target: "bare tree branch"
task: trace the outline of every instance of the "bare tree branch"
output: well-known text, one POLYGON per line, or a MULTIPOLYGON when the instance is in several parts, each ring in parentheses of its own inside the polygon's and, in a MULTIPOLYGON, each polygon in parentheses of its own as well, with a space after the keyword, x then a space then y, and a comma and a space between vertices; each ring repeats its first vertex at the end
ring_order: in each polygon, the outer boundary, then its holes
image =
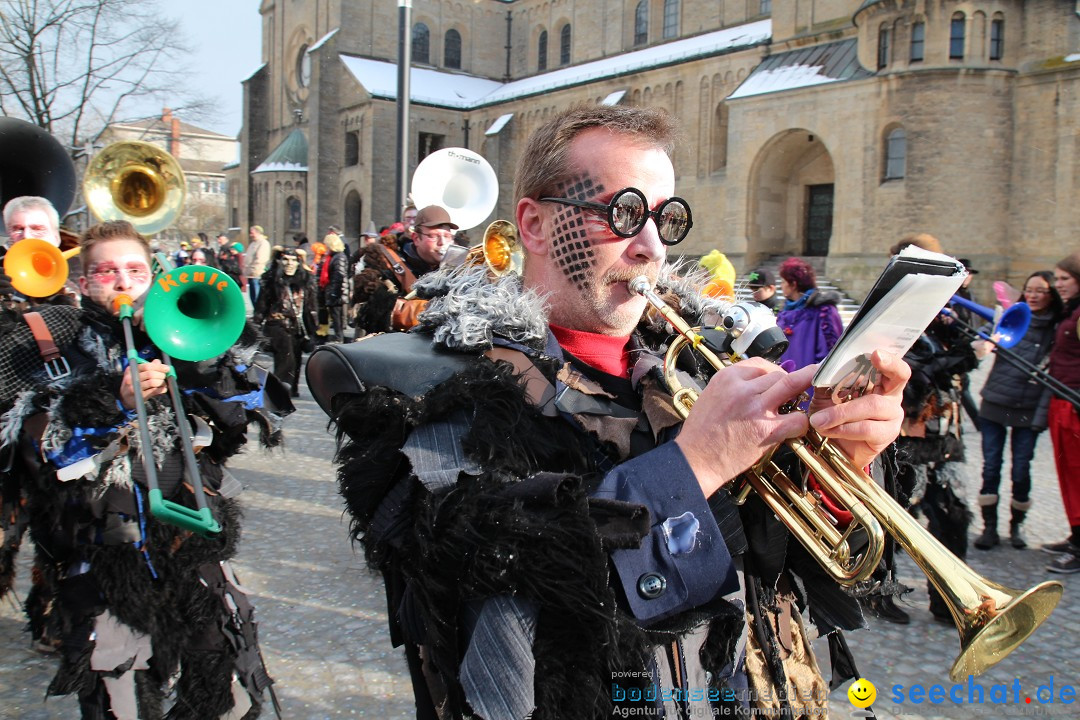
POLYGON ((136 114, 146 115, 145 99, 154 98, 173 108, 203 109, 207 104, 185 86, 184 60, 188 52, 178 22, 165 17, 162 0, 0 0, 0 112, 36 123, 73 148, 82 143, 90 125, 93 136, 102 132, 99 126, 136 114), (143 105, 142 112, 132 112, 136 103, 143 105))

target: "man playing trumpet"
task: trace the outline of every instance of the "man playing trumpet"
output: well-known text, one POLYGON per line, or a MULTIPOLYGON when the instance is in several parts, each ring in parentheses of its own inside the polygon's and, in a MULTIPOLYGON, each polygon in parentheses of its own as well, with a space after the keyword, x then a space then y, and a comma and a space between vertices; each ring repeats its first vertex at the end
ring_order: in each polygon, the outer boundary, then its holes
POLYGON ((352 301, 358 334, 411 329, 416 323, 416 318, 426 304, 425 300, 408 297, 417 279, 438 269, 449 247, 453 244, 454 231, 458 229, 445 209, 436 205, 430 205, 417 212, 414 208, 406 208, 405 217, 412 217, 413 224, 406 227, 400 241, 387 237, 362 248, 358 254, 360 262, 353 283, 352 301))
MULTIPOLYGON (((563 112, 537 130, 522 153, 515 184, 516 220, 525 256, 524 275, 488 281, 484 268, 437 274, 421 282, 431 300, 414 334, 365 340, 351 348, 364 386, 334 399, 335 418, 347 437, 339 477, 357 535, 387 583, 393 640, 406 648, 420 717, 601 718, 626 703, 665 708, 667 718, 761 704, 766 690, 799 713, 828 700, 799 615, 806 598, 797 592, 786 530, 756 501, 738 509, 729 494, 730 482, 783 440, 805 434, 809 423, 836 442, 860 467, 869 464, 897 435, 902 417, 900 396, 909 372, 900 359, 879 353, 872 360, 882 379, 870 394, 805 415, 779 410, 808 387, 814 367, 789 374, 765 360, 750 359, 715 372, 685 423, 672 409, 650 347, 664 332, 649 326, 645 300, 628 289, 629 281, 643 275, 690 314, 709 303, 665 265, 667 248, 683 240, 691 225, 690 207, 674 193, 673 121, 654 109, 598 106, 563 112), (410 342, 415 351, 380 370, 366 360, 390 342, 410 342)), ((857 604, 805 559, 798 572, 822 633, 861 625, 857 604)), ((309 386, 326 400, 341 388, 315 388, 309 362, 309 386)))

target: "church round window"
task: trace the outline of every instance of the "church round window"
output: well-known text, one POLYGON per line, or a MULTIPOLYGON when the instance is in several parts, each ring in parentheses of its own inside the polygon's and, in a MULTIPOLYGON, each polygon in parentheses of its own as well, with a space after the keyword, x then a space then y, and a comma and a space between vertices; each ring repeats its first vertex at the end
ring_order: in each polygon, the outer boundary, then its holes
POLYGON ((311 68, 311 61, 310 56, 307 51, 309 47, 305 44, 299 50, 297 61, 297 78, 299 87, 306 87, 310 84, 311 68))

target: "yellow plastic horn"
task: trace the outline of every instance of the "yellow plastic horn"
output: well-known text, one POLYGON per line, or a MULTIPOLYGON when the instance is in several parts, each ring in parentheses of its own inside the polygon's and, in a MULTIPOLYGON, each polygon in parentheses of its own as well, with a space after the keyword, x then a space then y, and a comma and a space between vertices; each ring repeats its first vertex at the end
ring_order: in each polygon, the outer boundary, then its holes
POLYGON ((157 275, 145 301, 144 322, 147 333, 154 344, 167 354, 185 361, 200 361, 220 355, 235 343, 243 330, 246 313, 242 290, 230 277, 216 268, 196 265, 187 265, 157 275))
POLYGON ((17 242, 10 247, 4 258, 4 273, 11 277, 13 287, 23 295, 36 298, 48 297, 60 291, 68 277, 67 259, 80 253, 79 247, 64 251, 42 239, 28 238, 17 242))

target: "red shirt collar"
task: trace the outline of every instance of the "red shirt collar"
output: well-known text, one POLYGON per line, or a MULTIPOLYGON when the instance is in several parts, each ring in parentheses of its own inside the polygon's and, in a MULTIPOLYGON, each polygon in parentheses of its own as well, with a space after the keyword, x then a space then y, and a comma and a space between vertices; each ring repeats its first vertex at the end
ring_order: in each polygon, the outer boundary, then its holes
POLYGON ((565 328, 552 324, 548 325, 562 348, 578 359, 590 366, 608 374, 624 378, 628 376, 630 365, 629 354, 627 348, 631 336, 613 336, 565 328))

